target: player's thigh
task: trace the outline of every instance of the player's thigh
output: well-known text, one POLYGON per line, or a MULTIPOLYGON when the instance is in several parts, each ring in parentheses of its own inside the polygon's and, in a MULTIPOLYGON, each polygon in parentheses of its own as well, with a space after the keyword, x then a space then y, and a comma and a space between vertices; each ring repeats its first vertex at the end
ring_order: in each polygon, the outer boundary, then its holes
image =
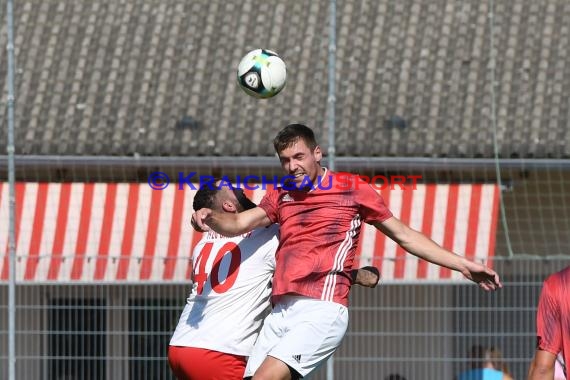
POLYGON ((168 355, 169 364, 174 374, 178 380, 241 380, 243 377, 246 361, 245 357, 205 349, 189 347, 169 346, 168 355))
POLYGON ((348 311, 346 307, 335 303, 321 301, 290 315, 290 329, 270 351, 268 355, 281 361, 301 375, 306 376, 313 372, 329 358, 340 345, 348 327, 348 311))
POLYGON ((257 370, 254 376, 250 379, 255 380, 296 380, 300 378, 298 374, 286 364, 280 360, 272 357, 268 355, 257 370))

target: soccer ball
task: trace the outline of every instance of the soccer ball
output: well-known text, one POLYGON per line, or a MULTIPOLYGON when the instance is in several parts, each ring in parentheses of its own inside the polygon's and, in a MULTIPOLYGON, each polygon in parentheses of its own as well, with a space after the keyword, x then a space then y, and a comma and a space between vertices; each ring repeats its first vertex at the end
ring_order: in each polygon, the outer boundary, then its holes
POLYGON ((286 66, 284 62, 275 52, 265 49, 256 49, 246 54, 239 63, 237 75, 237 79, 240 86, 247 94, 257 98, 269 98, 274 96, 282 90, 286 82, 286 66))

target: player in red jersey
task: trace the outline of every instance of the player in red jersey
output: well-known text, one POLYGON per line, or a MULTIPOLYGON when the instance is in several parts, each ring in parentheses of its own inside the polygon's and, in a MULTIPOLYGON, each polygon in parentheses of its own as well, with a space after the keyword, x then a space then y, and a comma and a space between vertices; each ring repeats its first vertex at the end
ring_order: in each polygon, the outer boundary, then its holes
POLYGON ((266 318, 246 369, 246 376, 253 376, 254 380, 300 378, 313 372, 339 347, 348 325, 348 292, 351 284, 349 272, 352 267, 362 222, 372 224, 407 251, 425 260, 460 272, 485 290, 494 290, 502 286, 497 273, 481 264, 470 261, 441 247, 424 235, 406 226, 391 214, 380 195, 369 184, 362 184, 357 175, 333 173, 321 166, 322 153, 310 128, 299 124, 292 124, 280 131, 273 142, 283 169, 290 179, 286 186, 268 191, 258 207, 239 214, 226 215, 202 208, 193 214, 193 223, 197 228, 207 230, 212 229, 225 235, 238 235, 251 229, 276 223, 280 224, 280 245, 277 252, 272 297, 274 305, 272 313, 266 318))
POLYGON ((566 379, 570 379, 567 366, 570 361, 570 266, 549 276, 544 282, 538 305, 537 318, 537 349, 533 360, 530 366, 528 379, 532 380, 553 379, 555 370, 557 355, 561 352, 566 364, 565 373, 566 379))
MULTIPOLYGON (((270 311, 271 281, 275 266, 275 255, 278 245, 278 225, 265 228, 259 228, 235 237, 226 237, 211 231, 204 235, 192 252, 192 268, 193 286, 170 342, 168 352, 169 365, 178 380, 237 380, 243 378, 247 356, 250 355, 264 318, 270 311)), ((212 186, 206 185, 199 189, 194 198, 194 209, 208 207, 227 213, 237 213, 257 206, 239 189, 231 189, 217 181, 212 186)), ((354 282, 365 287, 375 287, 379 279, 378 272, 371 266, 352 271, 354 282)))

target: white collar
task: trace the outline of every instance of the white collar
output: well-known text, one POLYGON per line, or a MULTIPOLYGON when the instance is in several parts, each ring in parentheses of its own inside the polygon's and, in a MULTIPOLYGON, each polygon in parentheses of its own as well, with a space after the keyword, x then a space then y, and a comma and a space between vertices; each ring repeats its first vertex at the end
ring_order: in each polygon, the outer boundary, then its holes
POLYGON ((321 183, 325 180, 328 170, 326 167, 323 167, 324 171, 324 174, 321 176, 317 176, 317 184, 312 188, 308 191, 310 192, 314 191, 319 185, 321 183), (319 181, 320 178, 320 183, 319 181))

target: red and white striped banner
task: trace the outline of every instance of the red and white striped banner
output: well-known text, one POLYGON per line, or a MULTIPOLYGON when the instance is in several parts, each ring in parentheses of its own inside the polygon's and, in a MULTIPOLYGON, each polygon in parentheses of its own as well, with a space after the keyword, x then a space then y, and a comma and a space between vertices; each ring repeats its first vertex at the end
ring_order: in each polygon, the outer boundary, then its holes
MULTIPOLYGON (((190 225, 194 191, 187 186, 181 191, 173 184, 164 190, 154 190, 144 183, 26 183, 16 183, 16 231, 17 243, 16 280, 31 282, 59 281, 63 282, 188 281, 190 272, 189 261, 193 247, 201 237, 190 225)), ((492 267, 498 209, 499 190, 495 184, 419 185, 414 189, 380 191, 393 214, 414 228, 423 232, 437 242, 448 248, 472 258, 481 259, 492 267)), ((381 267, 384 280, 420 280, 455 279, 460 277, 408 254, 368 224, 362 229, 358 251, 360 265, 373 265, 381 267)), ((9 211, 8 184, 0 182, 0 281, 8 281, 8 217, 9 211)), ((264 194, 264 189, 247 193, 257 204, 264 194)))
MULTIPOLYGON (((414 189, 409 185, 405 190, 384 190, 380 192, 393 214, 411 227, 422 232, 436 242, 446 248, 492 267, 494 254, 499 198, 499 187, 494 184, 429 184, 419 185, 414 189)), ((407 253, 395 243, 370 225, 364 225, 361 233, 358 251, 360 258, 359 266, 372 265, 381 268, 383 280, 410 281, 451 279, 457 280, 463 278, 460 274, 427 262, 407 253)))

